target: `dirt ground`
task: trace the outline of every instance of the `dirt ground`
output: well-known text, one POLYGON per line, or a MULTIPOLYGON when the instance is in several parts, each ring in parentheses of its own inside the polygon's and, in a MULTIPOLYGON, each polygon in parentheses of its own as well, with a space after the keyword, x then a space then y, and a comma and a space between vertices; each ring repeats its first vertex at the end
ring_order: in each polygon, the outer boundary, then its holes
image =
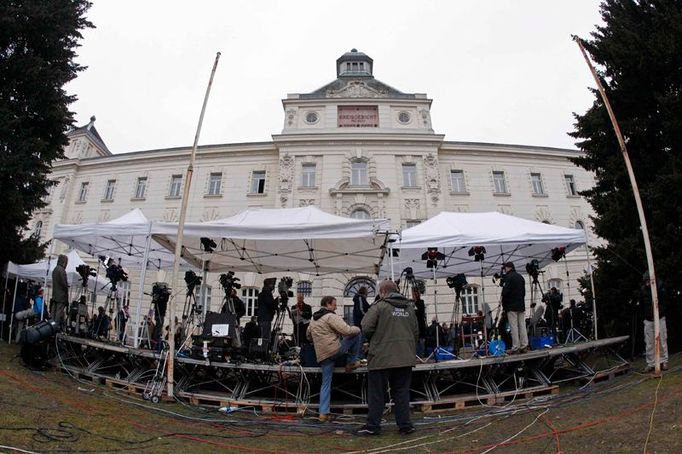
MULTIPOLYGON (((3 343, 0 347, 0 452, 74 452, 236 452, 371 452, 534 453, 674 453, 682 452, 682 355, 671 357, 670 369, 659 379, 633 372, 610 381, 578 387, 564 386, 559 395, 543 397, 524 402, 518 401, 498 407, 482 407, 437 414, 412 414, 418 432, 408 436, 398 436, 391 415, 387 415, 383 435, 374 437, 357 437, 352 431, 363 423, 363 417, 343 417, 332 423, 320 424, 313 416, 259 415, 247 409, 225 415, 214 409, 201 409, 180 403, 151 404, 133 396, 89 383, 81 383, 62 373, 54 371, 34 372, 25 368, 17 356, 17 348, 3 343)), ((642 364, 636 361, 632 370, 641 369, 642 364)))

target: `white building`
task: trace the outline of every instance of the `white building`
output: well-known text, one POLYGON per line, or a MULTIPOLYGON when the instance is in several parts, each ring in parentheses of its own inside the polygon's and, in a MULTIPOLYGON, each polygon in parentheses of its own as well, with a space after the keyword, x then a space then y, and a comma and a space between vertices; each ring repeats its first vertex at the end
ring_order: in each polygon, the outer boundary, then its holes
MULTIPOLYGON (((433 131, 430 114, 431 100, 425 94, 401 92, 373 77, 373 59, 353 49, 336 60, 337 79, 310 93, 289 95, 283 100, 284 122, 282 131, 267 142, 207 145, 199 147, 187 214, 188 221, 208 221, 229 216, 249 207, 296 207, 312 204, 339 216, 389 218, 396 229, 412 226, 442 211, 495 211, 567 227, 590 228, 591 207, 577 192, 593 186, 593 176, 568 160, 581 154, 576 150, 544 147, 446 141, 444 136, 433 131)), ((178 221, 184 178, 190 152, 189 147, 111 154, 95 129, 93 116, 90 123, 71 132, 65 159, 54 163, 52 177, 59 183, 51 189, 48 208, 35 213, 30 228, 40 231, 43 240, 49 239, 55 224, 106 221, 138 207, 152 220, 178 221)), ((584 250, 577 250, 567 261, 551 265, 543 276, 546 287, 555 286, 579 300, 576 279, 586 267, 584 250)), ((299 289, 312 292, 307 301, 316 307, 322 294, 352 295, 353 276, 336 276, 313 281, 304 276, 299 289)), ((465 298, 464 313, 474 312, 480 303, 481 282, 474 281, 465 298)), ((242 276, 244 297, 251 303, 262 280, 256 276, 242 276)), ((447 292, 439 292, 440 320, 449 320, 453 297, 447 292)), ((486 301, 494 306, 499 298, 499 287, 484 281, 486 301)), ((213 286, 213 300, 221 298, 216 276, 211 276, 208 283, 213 286)), ((352 304, 350 297, 340 301, 352 304)), ((63 251, 59 244, 54 252, 63 251)))

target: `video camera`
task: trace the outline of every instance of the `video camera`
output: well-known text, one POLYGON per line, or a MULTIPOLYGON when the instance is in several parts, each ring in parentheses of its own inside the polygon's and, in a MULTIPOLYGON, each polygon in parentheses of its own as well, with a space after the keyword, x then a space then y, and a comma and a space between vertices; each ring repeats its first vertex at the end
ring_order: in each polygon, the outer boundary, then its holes
POLYGON ((194 271, 190 270, 185 271, 184 281, 186 282, 187 290, 187 294, 189 295, 193 294, 195 286, 200 286, 202 282, 202 277, 197 275, 194 271))
POLYGON ((492 279, 493 283, 497 283, 499 280, 499 285, 500 287, 504 286, 505 280, 507 274, 503 265, 499 273, 494 273, 494 274, 492 279))
POLYGON ((539 263, 537 259, 533 259, 533 260, 526 264, 526 271, 528 275, 532 277, 533 281, 537 281, 538 276, 540 272, 539 267, 539 263))
POLYGON ((236 277, 234 271, 230 271, 227 273, 221 274, 219 277, 219 281, 224 290, 226 294, 230 294, 232 289, 240 289, 242 285, 238 282, 240 279, 236 277))
POLYGON ((285 308, 289 298, 291 298, 295 295, 291 289, 293 285, 293 278, 288 276, 284 276, 286 277, 281 278, 278 285, 278 291, 280 298, 280 305, 285 308))
POLYGON ((461 291, 468 285, 468 283, 464 274, 461 273, 454 276, 449 276, 446 278, 446 282, 449 288, 455 289, 457 299, 461 295, 461 291))
POLYGON ((107 260, 102 256, 99 256, 100 260, 102 260, 106 269, 106 277, 110 280, 111 284, 111 290, 116 292, 117 288, 116 286, 119 281, 127 282, 128 276, 122 266, 114 263, 112 257, 107 260))
POLYGON ((95 277, 97 273, 96 274, 96 269, 89 266, 85 264, 81 264, 76 267, 76 272, 81 276, 83 287, 87 286, 87 282, 89 277, 95 277))

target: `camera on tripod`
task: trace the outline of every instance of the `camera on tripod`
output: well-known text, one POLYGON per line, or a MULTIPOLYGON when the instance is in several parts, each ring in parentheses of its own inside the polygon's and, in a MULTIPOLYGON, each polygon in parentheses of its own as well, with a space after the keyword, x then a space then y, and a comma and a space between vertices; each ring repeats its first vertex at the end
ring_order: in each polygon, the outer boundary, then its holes
POLYGON ((185 272, 184 280, 186 284, 187 288, 187 294, 193 294, 195 286, 200 286, 202 282, 202 277, 197 275, 194 271, 190 270, 185 272))
POLYGON ((88 278, 96 276, 96 269, 89 266, 85 264, 81 264, 76 267, 76 271, 80 276, 82 280, 83 286, 84 288, 87 284, 88 278))
POLYGON ((460 296, 462 291, 468 284, 466 277, 464 274, 461 273, 456 275, 446 277, 446 282, 449 288, 454 289, 456 293, 456 297, 460 296))
POLYGON ((236 277, 234 271, 228 271, 228 273, 221 274, 219 277, 219 283, 223 288, 226 294, 230 294, 232 289, 240 289, 242 285, 238 282, 240 279, 236 277))
POLYGON ((100 260, 104 261, 104 266, 106 267, 106 276, 111 283, 111 290, 115 292, 117 288, 116 286, 118 282, 127 282, 128 276, 122 266, 114 263, 112 257, 105 261, 101 259, 104 257, 100 256, 100 260))
POLYGON ((280 298, 280 310, 285 309, 287 306, 288 299, 293 297, 295 295, 291 289, 293 285, 293 277, 286 276, 281 278, 278 285, 278 291, 280 298))
POLYGON ((539 267, 539 263, 537 259, 532 260, 526 264, 526 271, 529 276, 532 277, 533 281, 537 281, 540 272, 539 267))
POLYGON ((502 266, 501 271, 498 273, 494 273, 492 280, 493 283, 497 283, 499 280, 499 285, 500 287, 504 286, 505 280, 507 274, 504 266, 502 266))

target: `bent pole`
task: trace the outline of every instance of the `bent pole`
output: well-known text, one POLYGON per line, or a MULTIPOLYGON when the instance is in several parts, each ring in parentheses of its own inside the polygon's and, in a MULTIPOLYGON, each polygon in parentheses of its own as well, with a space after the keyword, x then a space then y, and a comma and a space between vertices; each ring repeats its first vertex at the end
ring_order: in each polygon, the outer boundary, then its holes
POLYGON ((205 111, 213 80, 217 67, 221 53, 217 52, 207 87, 200 115, 193 145, 187 170, 178 225, 177 239, 175 247, 175 253, 171 285, 172 297, 168 309, 168 321, 169 331, 168 335, 167 388, 167 393, 170 398, 174 395, 174 385, 175 329, 174 322, 175 312, 174 308, 175 304, 175 295, 180 294, 176 289, 179 270, 179 265, 182 247, 186 215, 196 153, 205 111))
POLYGON ((576 41, 596 83, 602 99, 607 110, 617 138, 625 162, 633 192, 639 217, 645 249, 649 274, 650 277, 654 325, 655 351, 655 374, 659 376, 661 372, 660 355, 660 323, 658 311, 659 305, 657 283, 648 229, 636 180, 625 143, 616 118, 604 89, 596 72, 579 37, 573 36, 574 41, 576 41))

